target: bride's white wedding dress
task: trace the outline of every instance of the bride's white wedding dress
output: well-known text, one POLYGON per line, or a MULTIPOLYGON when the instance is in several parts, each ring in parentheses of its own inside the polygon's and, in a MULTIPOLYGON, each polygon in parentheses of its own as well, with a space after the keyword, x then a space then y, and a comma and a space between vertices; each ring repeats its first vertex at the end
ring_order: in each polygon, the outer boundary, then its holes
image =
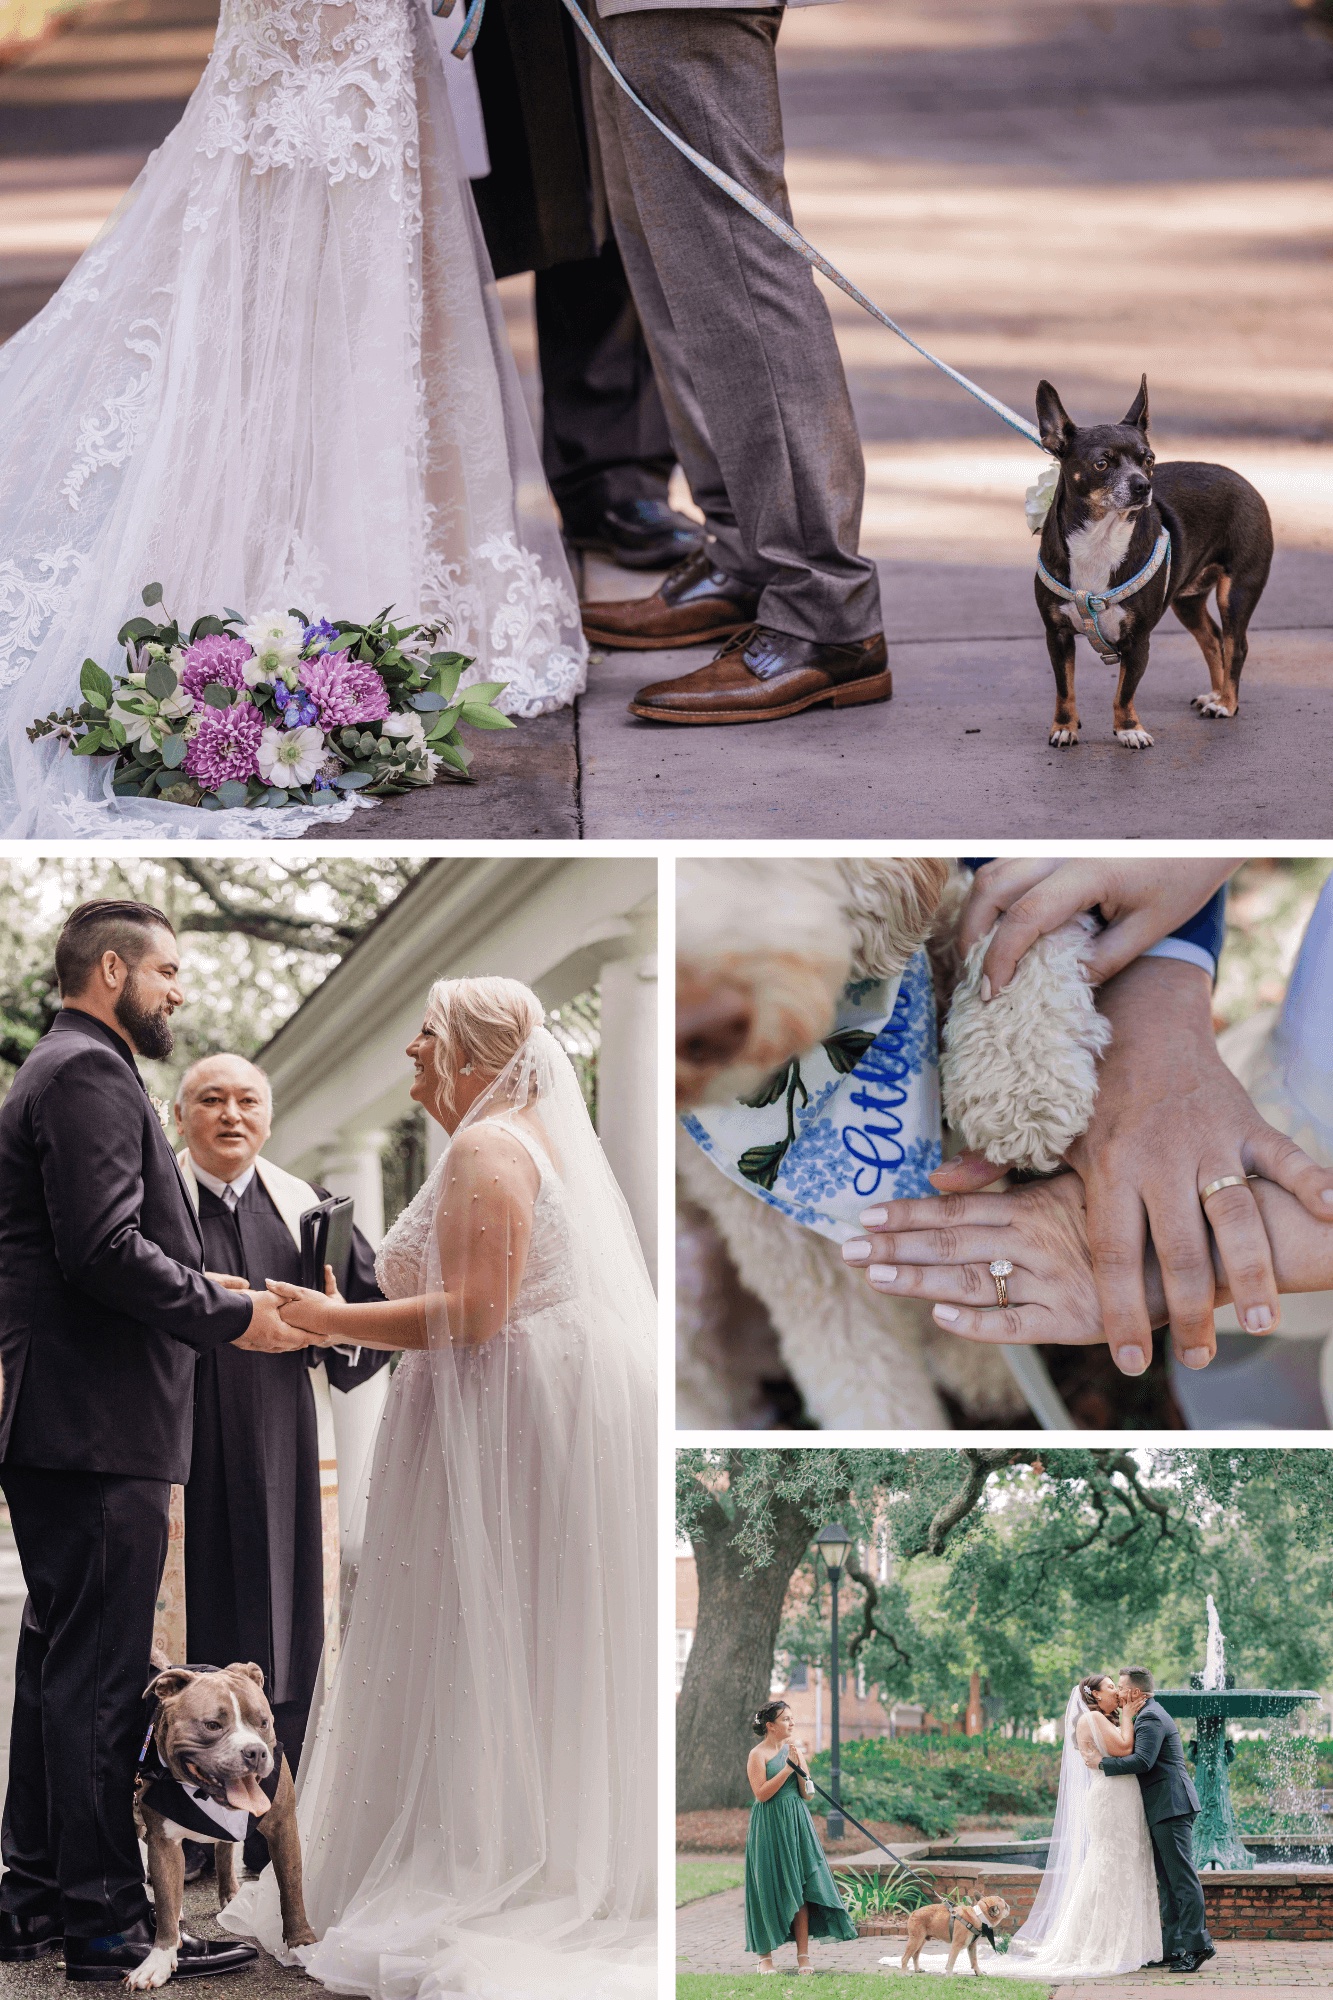
MULTIPOLYGON (((463 1994, 482 2000, 647 2000, 655 1993, 655 1598, 652 1296, 635 1239, 563 1055, 540 1029, 538 1059, 556 1079, 537 1104, 561 1170, 522 1120, 506 1119, 540 1173, 527 1264, 509 1325, 479 1348, 450 1345, 431 1306, 431 1349, 407 1353, 395 1370, 373 1457, 361 1566, 333 1687, 304 1759, 298 1787, 308 1913, 321 1942, 298 1953, 309 1972, 333 1990, 399 2000, 463 1994)), ((376 1264, 389 1297, 440 1295, 436 1207, 447 1198, 448 1153, 385 1239, 376 1264)), ((282 1955, 277 1895, 271 1868, 223 1912, 224 1926, 282 1955)))
POLYGON ((575 599, 457 149, 438 44, 424 0, 224 0, 214 51, 184 115, 53 300, 0 350, 0 837, 289 835, 350 810, 347 801, 318 808, 206 813, 160 802, 111 800, 109 773, 24 733, 34 718, 75 702, 83 658, 122 669, 116 634, 153 581, 181 621, 234 608, 250 618, 298 605, 311 616, 369 617, 392 603, 400 618, 439 621, 447 645, 476 656, 475 678, 508 682, 500 707, 525 717, 568 703, 584 685, 586 655, 575 599))
POLYGON ((1131 1776, 1110 1776, 1084 1763, 1075 1736, 1080 1719, 1090 1731, 1096 1751, 1109 1755, 1104 1718, 1084 1706, 1080 1689, 1074 1689, 1067 1715, 1059 1799, 1043 1883, 1029 1918, 1016 1935, 1011 1954, 988 1962, 987 1971, 1026 1977, 1071 1979, 1125 1972, 1161 1958, 1162 1938, 1153 1850, 1138 1782, 1131 1776))

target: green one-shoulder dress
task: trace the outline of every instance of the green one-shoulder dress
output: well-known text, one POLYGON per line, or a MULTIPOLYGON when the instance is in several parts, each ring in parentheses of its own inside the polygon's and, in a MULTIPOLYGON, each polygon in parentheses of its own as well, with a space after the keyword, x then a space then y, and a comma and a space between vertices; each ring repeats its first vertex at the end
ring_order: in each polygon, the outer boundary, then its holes
MULTIPOLYGON (((793 1921, 803 1904, 809 1909, 809 1936, 852 1940, 858 1935, 843 1905, 815 1831, 810 1811, 799 1792, 799 1780, 794 1775, 770 1798, 752 1806, 747 1839, 745 1887, 746 1950, 766 1955, 793 1937, 793 1921)), ((773 1778, 786 1760, 785 1748, 765 1764, 765 1779, 773 1778)))

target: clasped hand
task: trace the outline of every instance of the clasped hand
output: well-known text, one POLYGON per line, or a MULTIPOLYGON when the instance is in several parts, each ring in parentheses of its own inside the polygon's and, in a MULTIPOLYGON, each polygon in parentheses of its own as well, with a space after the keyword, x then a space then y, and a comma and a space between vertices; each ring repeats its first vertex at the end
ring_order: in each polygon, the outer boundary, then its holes
POLYGON ((346 1304, 338 1290, 332 1267, 325 1266, 325 1293, 270 1279, 264 1292, 251 1292, 244 1278, 209 1272, 204 1275, 227 1289, 248 1292, 254 1308, 251 1321, 244 1335, 232 1344, 242 1350, 272 1353, 298 1351, 310 1345, 327 1346, 337 1338, 335 1323, 338 1310, 346 1304))

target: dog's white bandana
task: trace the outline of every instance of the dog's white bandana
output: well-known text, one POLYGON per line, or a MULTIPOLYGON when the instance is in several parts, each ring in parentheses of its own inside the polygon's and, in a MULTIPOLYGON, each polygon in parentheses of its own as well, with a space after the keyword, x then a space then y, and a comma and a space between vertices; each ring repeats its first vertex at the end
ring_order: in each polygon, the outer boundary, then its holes
POLYGON ((844 989, 832 1032, 812 1049, 784 1064, 753 1099, 703 1107, 682 1116, 686 1132, 733 1183, 815 1232, 840 1243, 860 1234, 859 1214, 870 1202, 935 1193, 926 1176, 941 1164, 941 1119, 934 991, 926 953, 917 951, 898 981, 855 980, 844 989))

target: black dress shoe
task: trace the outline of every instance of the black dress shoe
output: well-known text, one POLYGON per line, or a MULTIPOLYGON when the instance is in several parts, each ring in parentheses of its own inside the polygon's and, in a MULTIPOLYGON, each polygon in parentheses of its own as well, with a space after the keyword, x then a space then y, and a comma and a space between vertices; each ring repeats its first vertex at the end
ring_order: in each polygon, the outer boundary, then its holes
MULTIPOLYGON (((123 1932, 96 1939, 65 1939, 66 1979, 80 1982, 121 1980, 147 1957, 155 1942, 154 1926, 145 1920, 123 1932)), ((182 1929, 173 1978, 214 1976, 240 1970, 258 1958, 257 1947, 234 1940, 204 1940, 182 1929)))
POLYGON ((706 532, 700 523, 672 509, 665 500, 639 498, 607 506, 599 515, 566 523, 566 539, 571 547, 600 554, 631 570, 667 569, 702 546, 706 532))
POLYGON ((1206 1958, 1215 1954, 1211 1953, 1187 1952, 1178 1954, 1167 1961, 1167 1969, 1177 1973, 1194 1973, 1199 1971, 1206 1958))
POLYGON ((202 1939, 189 1932, 182 1925, 175 1977, 211 1976, 238 1971, 256 1960, 259 1948, 236 1939, 202 1939))
POLYGON ((0 1962, 31 1962, 46 1953, 60 1950, 63 1939, 63 1922, 59 1916, 48 1915, 22 1916, 0 1911, 0 1962))
POLYGON ((211 1843, 186 1839, 182 1843, 185 1866, 184 1881, 188 1885, 215 1875, 215 1846, 211 1843))

